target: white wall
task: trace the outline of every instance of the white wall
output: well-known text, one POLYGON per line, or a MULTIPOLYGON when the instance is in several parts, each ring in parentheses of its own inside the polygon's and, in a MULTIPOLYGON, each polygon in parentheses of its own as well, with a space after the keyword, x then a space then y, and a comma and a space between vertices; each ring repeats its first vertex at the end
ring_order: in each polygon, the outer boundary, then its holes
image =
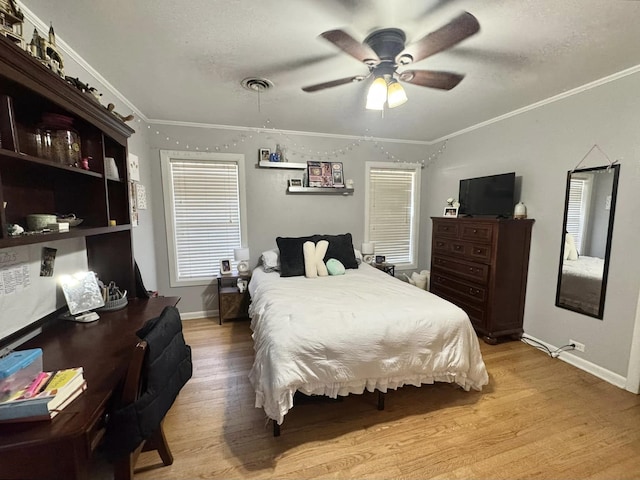
MULTIPOLYGON (((580 356, 585 360, 624 377, 627 373, 640 281, 640 253, 635 246, 640 233, 638 191, 640 187, 640 141, 638 135, 640 120, 640 72, 621 79, 453 138, 449 142, 445 155, 424 184, 424 196, 429 209, 425 214, 439 216, 446 197, 457 195, 459 179, 469 177, 514 171, 521 181, 521 199, 528 207, 528 216, 536 220, 533 229, 524 325, 525 332, 552 345, 566 345, 570 338, 585 344, 587 350, 580 356), (572 170, 596 142, 613 159, 620 159, 621 166, 607 294, 603 321, 555 307, 555 296, 562 231, 563 211, 567 170, 572 170)), ((582 166, 606 165, 606 160, 594 152, 582 166)), ((430 251, 430 223, 426 223, 425 248, 430 251)))

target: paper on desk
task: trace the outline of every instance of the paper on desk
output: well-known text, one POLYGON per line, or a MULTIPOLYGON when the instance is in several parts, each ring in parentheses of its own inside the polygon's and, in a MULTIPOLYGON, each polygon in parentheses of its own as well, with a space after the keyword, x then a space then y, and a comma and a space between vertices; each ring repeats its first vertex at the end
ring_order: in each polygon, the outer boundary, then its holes
POLYGON ((0 295, 8 295, 18 292, 31 285, 27 253, 25 251, 9 250, 0 250, 0 295))

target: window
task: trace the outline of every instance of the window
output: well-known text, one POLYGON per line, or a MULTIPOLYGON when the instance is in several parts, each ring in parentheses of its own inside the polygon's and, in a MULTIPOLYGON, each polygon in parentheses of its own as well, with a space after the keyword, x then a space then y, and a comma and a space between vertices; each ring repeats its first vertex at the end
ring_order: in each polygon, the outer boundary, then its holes
POLYGON ((171 287, 208 284, 219 274, 221 259, 233 259, 234 249, 246 244, 244 177, 244 155, 160 150, 169 261, 171 287))
POLYGON ((583 249, 586 245, 585 233, 587 230, 587 220, 589 216, 590 193, 591 189, 592 177, 590 176, 579 177, 574 173, 570 180, 569 195, 567 211, 567 220, 566 229, 574 238, 577 250, 581 255, 585 250, 583 249))
POLYGON ((417 262, 420 174, 420 165, 412 165, 382 162, 366 162, 365 214, 365 241, 374 242, 376 255, 384 255, 387 262, 395 264, 399 268, 417 268, 417 262))

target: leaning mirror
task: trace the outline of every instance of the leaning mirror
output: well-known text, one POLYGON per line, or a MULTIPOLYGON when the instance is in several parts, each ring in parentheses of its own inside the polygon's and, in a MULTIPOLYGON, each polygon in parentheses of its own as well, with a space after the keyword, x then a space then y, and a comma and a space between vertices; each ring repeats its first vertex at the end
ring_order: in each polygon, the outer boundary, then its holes
POLYGON ((601 319, 604 313, 605 297, 619 173, 620 165, 608 166, 568 171, 561 245, 561 253, 556 296, 556 306, 601 319))

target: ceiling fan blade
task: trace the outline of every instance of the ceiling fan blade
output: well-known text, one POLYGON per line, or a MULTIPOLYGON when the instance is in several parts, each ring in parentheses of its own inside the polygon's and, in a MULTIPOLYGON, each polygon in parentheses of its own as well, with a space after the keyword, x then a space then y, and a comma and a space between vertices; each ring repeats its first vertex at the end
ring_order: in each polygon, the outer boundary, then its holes
POLYGON ((444 26, 437 30, 428 34, 408 47, 397 56, 399 64, 406 63, 401 60, 401 57, 411 56, 413 62, 416 62, 449 48, 478 32, 480 28, 479 23, 475 17, 467 11, 460 15, 444 26))
POLYGON ((309 86, 303 87, 302 90, 306 92, 313 92, 349 83, 357 82, 361 81, 366 77, 359 75, 357 76, 353 76, 327 82, 317 84, 309 86))
POLYGON ((362 62, 376 64, 380 62, 378 55, 367 45, 357 41, 347 33, 339 29, 325 32, 319 35, 335 45, 343 51, 362 62))
POLYGON ((421 70, 407 70, 399 74, 399 79, 405 82, 421 86, 445 90, 450 90, 460 83, 464 76, 465 75, 448 72, 421 70))

